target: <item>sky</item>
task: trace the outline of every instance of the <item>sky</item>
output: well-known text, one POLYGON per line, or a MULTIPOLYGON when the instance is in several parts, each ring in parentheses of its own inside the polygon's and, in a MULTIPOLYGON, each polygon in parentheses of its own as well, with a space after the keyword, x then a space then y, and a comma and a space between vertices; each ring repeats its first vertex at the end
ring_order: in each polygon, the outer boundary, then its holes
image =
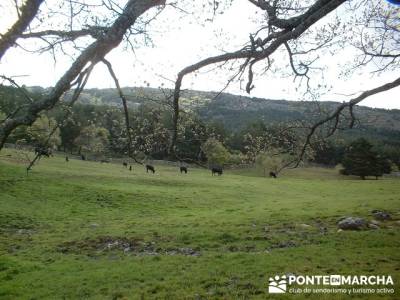
MULTIPOLYGON (((203 21, 208 17, 201 14, 195 17, 178 11, 169 5, 156 18, 148 29, 149 35, 152 39, 152 45, 142 45, 133 52, 129 50, 123 51, 123 44, 106 56, 111 62, 122 86, 173 87, 173 81, 180 70, 185 67, 209 56, 217 55, 226 51, 238 49, 248 41, 250 33, 258 27, 257 21, 260 16, 254 6, 245 0, 236 0, 223 14, 215 16, 213 21, 203 21)), ((0 63, 0 74, 14 76, 18 83, 30 86, 37 85, 47 87, 52 86, 72 63, 72 59, 65 55, 58 55, 56 62, 50 54, 32 54, 15 47, 5 55, 0 63)), ((340 68, 337 64, 343 64, 354 55, 354 49, 346 49, 337 55, 326 54, 319 59, 318 63, 325 66, 323 73, 324 82, 332 86, 332 90, 319 96, 318 100, 346 101, 362 91, 398 78, 399 72, 388 72, 380 76, 373 75, 366 69, 360 74, 354 74, 351 80, 339 78, 340 68)), ((297 85, 291 77, 274 74, 257 76, 250 96, 271 99, 308 100, 302 90, 296 91, 297 85)), ((217 70, 209 68, 200 71, 196 76, 188 76, 183 83, 183 88, 212 91, 221 91, 232 73, 225 70, 217 70)), ((400 109, 400 87, 368 98, 361 103, 366 106, 391 109, 400 109)), ((105 67, 99 64, 90 77, 87 87, 113 88, 114 84, 105 67)), ((11 0, 1 0, 0 9, 0 33, 5 32, 17 18, 11 0)), ((246 95, 238 82, 234 82, 224 91, 235 94, 246 95)), ((284 57, 277 57, 276 65, 286 65, 288 60, 284 57)), ((28 48, 35 47, 35 39, 23 44, 28 48)), ((320 74, 311 79, 313 84, 321 83, 320 74)), ((334 13, 341 15, 339 11, 334 13)))

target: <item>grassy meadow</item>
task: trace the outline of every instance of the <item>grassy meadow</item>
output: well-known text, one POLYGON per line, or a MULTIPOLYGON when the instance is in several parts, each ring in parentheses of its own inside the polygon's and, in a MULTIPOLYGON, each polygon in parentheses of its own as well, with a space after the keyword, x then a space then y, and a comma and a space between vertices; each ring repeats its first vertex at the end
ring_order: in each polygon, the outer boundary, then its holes
POLYGON ((258 177, 250 170, 227 170, 223 176, 212 176, 208 170, 190 168, 188 175, 180 174, 178 168, 167 166, 156 166, 156 174, 147 174, 142 166, 134 165, 133 173, 118 164, 105 164, 71 159, 67 163, 62 156, 42 159, 27 176, 21 153, 5 149, 0 152, 0 299, 350 299, 400 299, 400 226, 396 220, 400 220, 400 179, 386 178, 379 180, 363 180, 340 177, 335 170, 312 168, 293 170, 277 179, 258 177), (345 274, 363 275, 374 274, 393 275, 396 294, 372 295, 274 295, 268 294, 268 277, 287 273, 314 275, 345 274), (337 232, 336 221, 343 216, 358 216, 370 219, 372 209, 389 210, 395 220, 384 222, 378 230, 349 231, 337 232))

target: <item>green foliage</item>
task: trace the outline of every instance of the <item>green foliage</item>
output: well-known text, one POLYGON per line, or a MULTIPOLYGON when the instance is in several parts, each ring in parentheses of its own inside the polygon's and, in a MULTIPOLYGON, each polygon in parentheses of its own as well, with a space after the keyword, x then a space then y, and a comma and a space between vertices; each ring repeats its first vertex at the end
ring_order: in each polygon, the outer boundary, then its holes
POLYGON ((351 143, 347 148, 343 159, 342 164, 344 168, 342 174, 347 175, 354 175, 359 176, 363 179, 368 176, 373 176, 377 177, 381 176, 385 173, 390 173, 391 169, 390 163, 385 159, 381 157, 374 151, 372 149, 373 146, 365 139, 361 138, 351 143))
POLYGON ((205 154, 207 158, 208 164, 211 166, 223 166, 229 159, 230 155, 228 151, 221 142, 214 138, 209 138, 201 147, 202 150, 205 154))
POLYGON ((6 114, 0 110, 0 122, 4 121, 6 118, 6 114))
POLYGON ((264 177, 268 175, 267 174, 271 171, 275 173, 277 173, 288 163, 293 160, 293 157, 292 157, 288 154, 283 153, 281 149, 272 149, 270 150, 265 152, 259 153, 256 157, 255 162, 257 167, 262 169, 264 177))
POLYGON ((327 141, 323 140, 322 142, 311 145, 314 151, 314 155, 312 161, 316 163, 325 165, 330 166, 334 166, 341 162, 343 158, 344 154, 345 146, 344 141, 340 140, 329 140, 327 141))
POLYGON ((199 119, 197 115, 192 113, 186 113, 181 115, 180 121, 178 125, 178 139, 176 147, 176 151, 179 157, 188 158, 190 159, 203 161, 205 159, 202 155, 201 145, 205 142, 210 134, 210 130, 206 123, 199 119))
POLYGON ((39 145, 45 145, 50 147, 55 148, 61 144, 60 130, 59 128, 55 129, 57 127, 57 123, 55 119, 49 118, 45 115, 41 115, 31 126, 27 128, 26 132, 28 141, 32 144, 39 145))
POLYGON ((158 108, 155 108, 151 106, 144 105, 139 108, 139 110, 131 115, 131 134, 133 138, 132 144, 132 148, 136 154, 142 153, 146 156, 161 159, 165 157, 169 145, 170 137, 169 132, 165 124, 165 116, 166 112, 158 108))
MULTIPOLYGON (((249 127, 242 131, 243 137, 244 152, 247 156, 249 161, 254 162, 259 154, 262 154, 266 152, 273 152, 274 149, 278 149, 280 153, 286 153, 293 155, 297 153, 302 145, 302 141, 301 137, 303 133, 288 129, 283 126, 275 126, 267 127, 259 122, 249 124, 249 127)), ((309 155, 309 148, 306 154, 309 155)))
POLYGON ((239 151, 235 150, 237 151, 232 151, 234 152, 229 155, 228 165, 229 164, 233 166, 237 166, 242 164, 246 162, 247 159, 246 156, 239 151))
POLYGON ((31 93, 24 87, 22 87, 23 91, 9 86, 5 86, 0 84, 0 110, 7 114, 13 113, 16 109, 24 106, 28 101, 23 93, 29 94, 32 98, 36 99, 40 97, 40 93, 31 93))
POLYGON ((76 138, 75 142, 83 151, 91 153, 98 155, 102 154, 106 151, 108 144, 109 133, 107 129, 100 127, 96 127, 94 124, 89 126, 85 127, 81 130, 80 135, 76 138))

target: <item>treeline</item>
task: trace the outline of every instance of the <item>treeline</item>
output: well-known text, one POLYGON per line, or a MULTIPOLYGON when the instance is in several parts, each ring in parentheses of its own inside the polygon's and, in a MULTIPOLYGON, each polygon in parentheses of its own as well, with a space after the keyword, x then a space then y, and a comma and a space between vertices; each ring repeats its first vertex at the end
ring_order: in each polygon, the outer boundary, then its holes
MULTIPOLYGON (((227 128, 222 121, 207 121, 199 117, 196 111, 182 111, 178 131, 179 136, 175 151, 179 159, 219 165, 236 165, 246 163, 256 163, 265 169, 277 171, 298 154, 304 142, 304 131, 296 129, 289 129, 287 124, 267 124, 261 120, 252 120, 240 129, 227 128)), ((71 108, 65 102, 42 116, 30 127, 21 127, 9 137, 8 143, 24 143, 34 145, 47 145, 69 153, 84 154, 95 159, 103 159, 109 157, 127 157, 128 149, 128 136, 123 113, 120 107, 77 103, 71 108)), ((129 109, 131 141, 131 146, 137 159, 168 159, 168 149, 172 132, 171 111, 169 107, 150 102, 129 109)), ((306 154, 307 160, 319 164, 334 166, 342 162, 351 142, 360 136, 334 137, 328 140, 314 140, 306 154)), ((400 167, 400 139, 399 132, 395 131, 387 136, 378 134, 367 140, 372 143, 371 148, 381 158, 400 167)), ((0 120, 18 109, 24 109, 25 98, 22 92, 4 85, 0 89, 0 120)), ((40 99, 40 92, 32 96, 40 99)))

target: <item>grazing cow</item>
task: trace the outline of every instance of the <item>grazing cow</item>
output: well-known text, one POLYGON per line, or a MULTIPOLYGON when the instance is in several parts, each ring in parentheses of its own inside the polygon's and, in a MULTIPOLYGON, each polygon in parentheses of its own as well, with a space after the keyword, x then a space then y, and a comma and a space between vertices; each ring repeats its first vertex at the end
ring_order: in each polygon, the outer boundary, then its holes
POLYGON ((67 155, 65 158, 66 162, 69 162, 69 157, 67 155))
POLYGON ((38 147, 35 148, 35 154, 37 154, 39 156, 44 156, 48 157, 52 156, 52 152, 51 149, 43 147, 38 146, 38 147))
POLYGON ((276 173, 271 171, 270 173, 269 171, 269 176, 275 178, 277 178, 277 174, 276 173))
POLYGON ((155 173, 155 169, 154 166, 150 165, 147 164, 146 167, 146 171, 148 174, 149 169, 153 174, 155 173))
POLYGON ((125 168, 127 168, 128 164, 127 162, 124 162, 122 163, 125 168))
POLYGON ((84 156, 82 153, 81 158, 81 160, 86 160, 85 154, 84 156))
POLYGON ((180 173, 183 173, 183 171, 186 175, 188 171, 187 167, 181 166, 180 169, 180 173))
POLYGON ((211 169, 212 175, 217 174, 219 175, 217 176, 221 176, 223 173, 223 171, 221 167, 214 167, 211 169))
POLYGON ((132 165, 129 166, 129 171, 132 171, 132 165))

